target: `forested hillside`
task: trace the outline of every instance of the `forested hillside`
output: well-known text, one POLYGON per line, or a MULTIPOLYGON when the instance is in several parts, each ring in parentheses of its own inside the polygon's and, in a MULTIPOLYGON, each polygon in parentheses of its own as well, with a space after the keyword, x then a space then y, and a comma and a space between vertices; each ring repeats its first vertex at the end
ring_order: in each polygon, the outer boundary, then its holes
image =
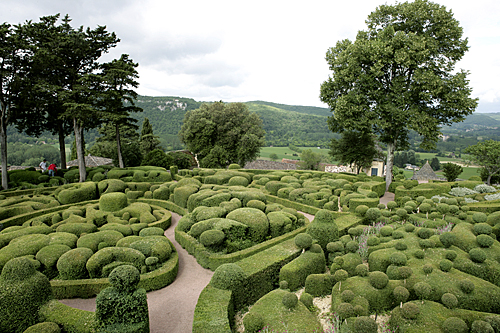
MULTIPOLYGON (((328 129, 326 118, 328 109, 300 106, 294 106, 259 101, 246 103, 250 111, 257 113, 263 121, 263 126, 266 133, 266 145, 283 146, 293 145, 302 146, 319 146, 326 147, 333 135, 328 129)), ((177 135, 181 127, 184 115, 188 111, 198 108, 202 103, 189 98, 171 97, 154 97, 140 96, 135 104, 145 111, 131 115, 138 120, 140 125, 146 116, 150 121, 155 135, 159 136, 162 144, 167 150, 182 149, 183 147, 177 135)))

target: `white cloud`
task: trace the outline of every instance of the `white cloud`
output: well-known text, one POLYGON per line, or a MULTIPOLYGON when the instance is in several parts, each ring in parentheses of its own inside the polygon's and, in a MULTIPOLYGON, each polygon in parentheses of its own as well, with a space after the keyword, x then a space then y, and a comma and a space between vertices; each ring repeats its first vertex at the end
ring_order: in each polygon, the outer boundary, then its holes
MULTIPOLYGON (((84 0, 74 1, 52 0, 2 0, 2 19, 11 23, 17 23, 57 13, 68 14, 72 17, 74 26, 94 27, 104 24, 123 41, 103 59, 117 58, 122 53, 128 53, 133 60, 139 63, 140 85, 138 92, 147 95, 175 95, 203 100, 247 101, 256 99, 288 104, 324 106, 319 100, 319 86, 328 77, 329 71, 324 57, 328 48, 345 38, 355 39, 357 31, 365 29, 365 19, 379 5, 371 0, 344 1, 318 0, 302 2, 256 0, 249 2, 222 0, 203 1, 199 0, 174 1, 154 0, 135 1, 131 0, 84 0)), ((492 108, 500 101, 500 87, 495 83, 500 74, 500 22, 497 18, 500 7, 498 0, 479 0, 473 3, 461 0, 440 0, 439 3, 452 10, 464 30, 464 36, 469 38, 470 50, 458 66, 470 71, 470 80, 474 96, 480 98, 479 110, 492 108)), ((388 0, 387 4, 393 4, 396 0, 388 0)))

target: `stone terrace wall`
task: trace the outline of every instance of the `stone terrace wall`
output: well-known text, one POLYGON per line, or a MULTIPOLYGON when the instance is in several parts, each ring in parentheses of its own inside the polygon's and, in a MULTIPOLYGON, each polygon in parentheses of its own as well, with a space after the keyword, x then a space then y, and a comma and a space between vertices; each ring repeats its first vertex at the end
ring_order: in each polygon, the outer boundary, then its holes
POLYGON ((298 168, 295 164, 279 162, 275 161, 265 160, 258 160, 251 162, 247 163, 244 167, 244 169, 250 169, 271 170, 295 170, 298 168))

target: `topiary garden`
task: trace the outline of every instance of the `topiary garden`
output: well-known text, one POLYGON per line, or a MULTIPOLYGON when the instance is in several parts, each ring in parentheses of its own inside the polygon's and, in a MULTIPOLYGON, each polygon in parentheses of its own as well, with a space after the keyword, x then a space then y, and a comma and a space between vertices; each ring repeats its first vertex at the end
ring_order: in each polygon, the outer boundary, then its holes
MULTIPOLYGON (((497 193, 475 182, 436 183, 394 187, 395 200, 381 206, 378 198, 384 194, 385 184, 382 178, 308 171, 282 171, 244 170, 233 166, 225 170, 206 169, 180 170, 175 174, 159 167, 144 167, 98 171, 96 181, 6 192, 0 203, 2 226, 0 233, 0 292, 13 283, 13 272, 30 271, 30 279, 47 287, 33 311, 45 311, 45 322, 56 322, 60 328, 64 319, 54 319, 44 303, 56 308, 51 298, 92 297, 108 287, 108 293, 117 295, 121 292, 109 283, 113 272, 120 267, 128 275, 140 274, 140 282, 131 284, 146 291, 161 288, 174 281, 177 270, 177 255, 172 244, 163 234, 171 223, 171 211, 183 215, 175 230, 175 238, 202 266, 215 271, 212 281, 200 295, 193 325, 193 332, 225 332, 244 328, 245 332, 297 330, 303 332, 343 330, 349 332, 385 330, 411 332, 438 332, 498 329, 500 309, 500 219, 495 212, 500 210, 499 204, 488 197, 497 193), (327 298, 327 310, 321 310, 319 304, 327 298), (233 318, 238 311, 242 319, 240 324, 233 318), (314 215, 310 222, 305 213, 314 215), (461 187, 471 191, 452 190, 461 187), (239 312, 251 306, 250 312, 239 312)), ((106 319, 99 313, 100 327, 114 324, 118 319, 106 319)), ((96 316, 78 312, 86 320, 97 326, 96 316)), ((23 321, 23 331, 40 320, 23 321)))

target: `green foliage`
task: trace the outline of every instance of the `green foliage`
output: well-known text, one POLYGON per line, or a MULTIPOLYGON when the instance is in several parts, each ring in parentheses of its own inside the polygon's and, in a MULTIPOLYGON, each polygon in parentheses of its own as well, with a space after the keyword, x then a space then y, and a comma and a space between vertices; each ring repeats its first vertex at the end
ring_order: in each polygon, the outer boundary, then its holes
POLYGON ((494 330, 488 322, 481 320, 476 320, 472 323, 471 328, 471 332, 474 333, 482 333, 489 332, 487 333, 492 333, 496 332, 494 330))
POLYGON ((458 304, 458 300, 456 296, 454 294, 450 293, 444 293, 441 298, 441 301, 447 308, 452 309, 456 308, 458 304))
POLYGON ((463 168, 459 165, 452 163, 445 163, 443 167, 443 173, 448 182, 452 182, 463 172, 463 168))
POLYGON ((0 300, 2 305, 0 308, 0 331, 20 333, 32 325, 36 324, 38 320, 37 314, 40 307, 52 298, 52 294, 50 282, 46 276, 37 271, 31 261, 25 257, 13 259, 6 263, 2 270, 0 277, 0 300))
POLYGON ((313 152, 311 149, 306 149, 301 152, 299 165, 301 169, 308 170, 318 170, 319 164, 321 161, 321 155, 318 153, 313 152))
POLYGON ((284 294, 282 301, 283 305, 289 309, 293 309, 297 304, 298 302, 298 298, 296 294, 291 292, 288 292, 284 294))
POLYGON ((487 176, 486 180, 488 185, 491 185, 491 176, 497 175, 500 170, 500 142, 492 140, 486 140, 473 145, 466 148, 465 152, 471 154, 472 160, 477 164, 483 167, 484 172, 487 176))
POLYGON ((141 163, 141 165, 146 166, 154 166, 161 167, 167 169, 169 169, 173 162, 173 160, 171 156, 167 154, 166 154, 160 149, 156 149, 149 151, 144 157, 141 163))
POLYGON ((470 259, 474 262, 478 263, 482 263, 487 259, 486 254, 482 249, 478 248, 474 248, 469 251, 469 253, 470 259))
POLYGON ((245 105, 240 103, 225 104, 220 102, 209 104, 204 104, 198 109, 186 112, 180 133, 180 137, 190 151, 197 154, 202 167, 225 167, 230 164, 235 163, 243 166, 248 162, 256 158, 264 142, 263 138, 264 132, 260 118, 254 113, 250 113, 245 105))
POLYGON ((241 287, 241 285, 245 279, 246 275, 242 268, 235 264, 221 264, 215 271, 210 283, 214 287, 220 289, 233 291, 241 287))
POLYGON ((418 305, 414 303, 408 302, 403 304, 401 311, 404 318, 412 320, 417 318, 420 313, 420 309, 418 305))
POLYGON ((372 134, 367 132, 346 131, 342 133, 341 139, 332 139, 330 145, 330 150, 329 154, 336 160, 345 165, 356 166, 356 173, 359 174, 360 170, 371 167, 374 157, 379 156, 379 152, 375 146, 375 141, 372 134))
POLYGON ((461 319, 456 317, 449 317, 443 322, 442 327, 443 331, 446 333, 467 333, 469 330, 467 325, 464 320, 461 319))
POLYGON ((374 319, 370 317, 364 316, 360 316, 362 317, 357 317, 355 321, 354 322, 354 332, 359 333, 377 333, 378 331, 378 325, 374 319))
POLYGON ((375 272, 370 272, 368 275, 370 284, 375 288, 378 289, 382 289, 386 287, 389 281, 388 277, 385 273, 377 271, 373 271, 375 272))
POLYGON ((304 249, 306 249, 310 248, 313 242, 313 240, 311 236, 309 234, 305 233, 301 233, 296 236, 294 240, 297 247, 304 249))

